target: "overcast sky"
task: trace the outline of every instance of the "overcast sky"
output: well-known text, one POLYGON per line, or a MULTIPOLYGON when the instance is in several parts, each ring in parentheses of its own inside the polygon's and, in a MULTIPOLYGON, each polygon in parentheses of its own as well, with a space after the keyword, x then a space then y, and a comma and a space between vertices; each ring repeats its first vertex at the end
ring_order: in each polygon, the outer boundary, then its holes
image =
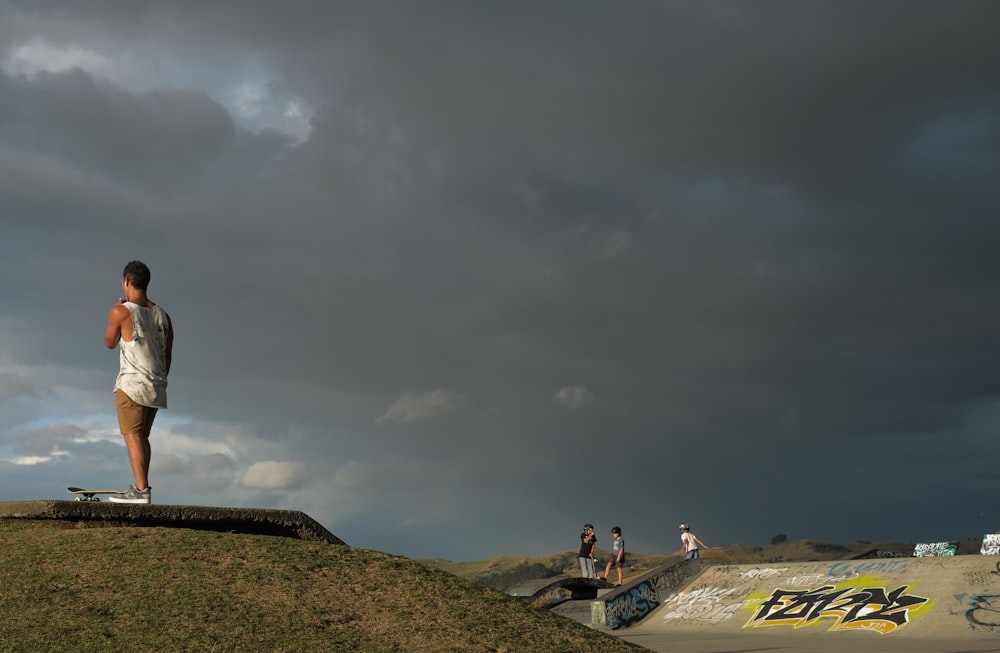
POLYGON ((101 341, 126 262, 140 258, 153 270, 149 296, 169 312, 177 329, 168 408, 156 418, 150 479, 156 503, 284 508, 304 511, 351 545, 419 558, 478 560, 500 554, 542 555, 576 547, 583 522, 594 522, 602 549, 618 524, 633 552, 677 551, 682 520, 709 544, 765 544, 778 533, 793 539, 938 541, 979 536, 1000 528, 1000 122, 1000 3, 987 1, 449 1, 0 1, 0 501, 66 498, 66 485, 126 487, 132 480, 115 416, 112 389, 119 359, 101 341))

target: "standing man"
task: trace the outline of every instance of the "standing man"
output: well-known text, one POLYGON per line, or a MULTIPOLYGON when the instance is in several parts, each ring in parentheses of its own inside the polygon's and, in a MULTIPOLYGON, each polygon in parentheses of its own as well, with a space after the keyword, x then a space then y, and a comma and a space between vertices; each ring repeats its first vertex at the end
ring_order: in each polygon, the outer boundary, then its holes
POLYGON ((151 503, 151 495, 148 476, 151 453, 149 438, 152 425, 158 409, 167 407, 166 387, 172 359, 173 331, 171 320, 166 312, 148 298, 146 294, 151 275, 148 267, 140 261, 131 261, 125 267, 122 280, 124 296, 111 308, 104 338, 106 347, 110 349, 120 345, 120 370, 116 379, 114 390, 120 429, 126 444, 135 482, 124 495, 111 495, 109 501, 123 503, 151 503))
POLYGON ((622 537, 620 527, 614 526, 611 531, 614 539, 612 545, 611 558, 607 564, 605 574, 601 579, 610 582, 610 572, 613 566, 617 568, 618 582, 618 586, 622 585, 623 579, 623 568, 625 561, 625 542, 622 537))
POLYGON ((584 524, 583 531, 580 536, 581 544, 579 551, 579 555, 581 571, 583 578, 595 579, 596 575, 594 559, 594 550, 597 539, 592 524, 584 524))
POLYGON ((699 544, 706 549, 710 548, 694 534, 690 532, 690 527, 686 524, 680 524, 681 538, 682 543, 681 552, 688 559, 699 559, 699 544))

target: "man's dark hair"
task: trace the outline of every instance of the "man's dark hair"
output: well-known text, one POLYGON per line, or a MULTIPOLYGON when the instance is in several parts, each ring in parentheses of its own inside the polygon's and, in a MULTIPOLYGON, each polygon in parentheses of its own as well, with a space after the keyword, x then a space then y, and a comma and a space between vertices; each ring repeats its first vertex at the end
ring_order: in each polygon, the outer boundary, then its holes
POLYGON ((135 260, 128 263, 125 267, 123 273, 123 278, 127 279, 130 285, 138 289, 143 291, 147 290, 151 275, 149 268, 145 264, 140 261, 135 260))

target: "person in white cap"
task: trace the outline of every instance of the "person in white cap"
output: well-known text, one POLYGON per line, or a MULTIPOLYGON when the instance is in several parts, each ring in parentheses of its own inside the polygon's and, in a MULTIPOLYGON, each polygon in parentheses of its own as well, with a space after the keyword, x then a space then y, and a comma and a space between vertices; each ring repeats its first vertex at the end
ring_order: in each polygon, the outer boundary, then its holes
POLYGON ((695 559, 699 558, 699 545, 706 549, 710 548, 694 534, 690 532, 689 524, 683 523, 680 526, 682 546, 680 552, 687 559, 695 559))

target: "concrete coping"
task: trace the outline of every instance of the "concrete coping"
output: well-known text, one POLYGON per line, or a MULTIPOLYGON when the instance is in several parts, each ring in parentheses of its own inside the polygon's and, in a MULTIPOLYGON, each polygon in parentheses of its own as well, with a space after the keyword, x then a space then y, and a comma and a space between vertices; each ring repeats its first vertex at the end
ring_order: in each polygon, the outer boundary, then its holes
POLYGON ((553 577, 526 581, 508 589, 508 594, 534 601, 561 598, 559 594, 562 589, 571 593, 570 600, 595 599, 598 595, 598 590, 613 587, 612 585, 600 580, 573 576, 561 575, 553 577))
POLYGON ((172 527, 225 532, 282 536, 305 540, 323 541, 339 545, 347 544, 307 515, 299 511, 251 508, 237 508, 151 504, 117 504, 109 502, 60 500, 41 500, 37 501, 0 502, 0 520, 55 520, 95 526, 141 526, 172 527))

